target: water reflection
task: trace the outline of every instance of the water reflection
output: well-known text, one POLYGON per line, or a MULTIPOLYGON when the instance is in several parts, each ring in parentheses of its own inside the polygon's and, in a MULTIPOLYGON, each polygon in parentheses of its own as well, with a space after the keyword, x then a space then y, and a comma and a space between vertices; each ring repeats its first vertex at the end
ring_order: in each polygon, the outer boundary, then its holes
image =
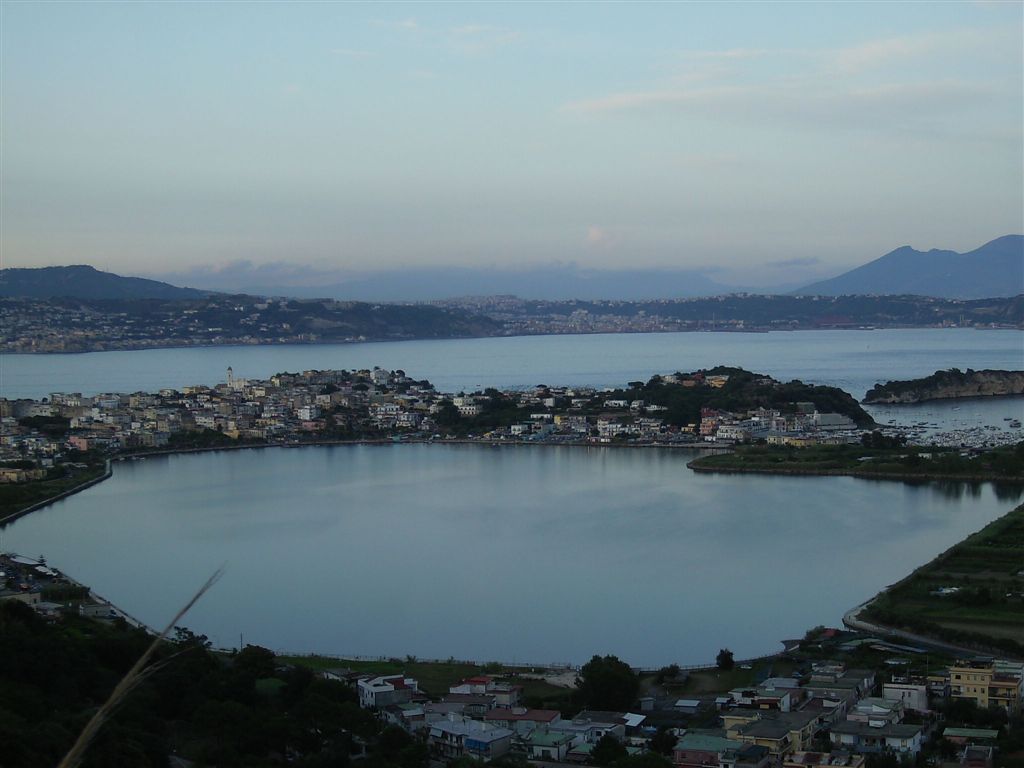
POLYGON ((1020 483, 994 482, 992 485, 994 493, 997 499, 1001 501, 1016 502, 1024 495, 1024 486, 1020 483))
POLYGON ((965 495, 971 498, 979 498, 982 491, 983 483, 975 482, 939 479, 932 481, 936 491, 940 493, 946 498, 958 500, 963 499, 965 495))

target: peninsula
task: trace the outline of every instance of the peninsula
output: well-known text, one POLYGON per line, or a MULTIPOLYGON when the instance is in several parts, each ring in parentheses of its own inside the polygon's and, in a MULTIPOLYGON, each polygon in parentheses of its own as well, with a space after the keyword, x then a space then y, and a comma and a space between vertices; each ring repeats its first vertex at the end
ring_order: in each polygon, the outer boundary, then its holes
POLYGON ((881 593, 856 612, 849 624, 855 627, 867 620, 877 626, 906 631, 948 642, 990 650, 994 649, 1020 657, 1024 652, 1024 586, 1021 568, 1024 558, 1024 504, 936 557, 881 593))
POLYGON ((688 467, 697 472, 736 474, 840 475, 866 478, 914 481, 933 480, 970 482, 991 481, 1024 485, 1024 441, 987 450, 962 451, 956 448, 929 446, 906 446, 901 439, 875 432, 865 433, 858 444, 834 445, 810 445, 796 450, 794 446, 764 445, 742 445, 731 451, 702 456, 689 462, 688 467))
POLYGON ((677 372, 606 389, 539 385, 531 389, 444 393, 400 370, 335 370, 279 373, 266 380, 241 379, 228 369, 225 383, 146 392, 87 395, 59 392, 41 400, 0 400, 3 435, 0 450, 0 519, 30 509, 56 493, 65 493, 102 475, 105 460, 139 453, 360 441, 453 440, 498 443, 683 446, 725 448, 739 442, 762 439, 786 445, 859 443, 862 429, 875 427, 872 418, 849 394, 835 387, 786 382, 738 368, 720 367, 686 373, 677 372))
POLYGON ((909 404, 944 399, 1024 395, 1024 371, 996 370, 960 370, 956 368, 938 371, 927 377, 912 380, 892 381, 877 385, 867 392, 862 402, 866 404, 909 404))

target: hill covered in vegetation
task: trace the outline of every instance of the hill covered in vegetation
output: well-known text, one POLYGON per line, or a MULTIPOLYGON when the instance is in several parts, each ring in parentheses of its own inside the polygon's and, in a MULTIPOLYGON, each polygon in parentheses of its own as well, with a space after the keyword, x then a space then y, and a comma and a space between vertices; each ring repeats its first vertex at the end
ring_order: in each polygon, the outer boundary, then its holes
POLYGON ((893 381, 876 385, 866 393, 863 403, 870 404, 916 403, 933 400, 973 397, 1024 395, 1024 371, 992 370, 960 370, 956 368, 938 371, 927 377, 911 380, 893 381))
POLYGON ((70 297, 93 300, 100 299, 146 299, 179 300, 197 299, 209 295, 208 291, 178 287, 164 282, 136 277, 126 277, 98 270, 88 265, 72 265, 35 268, 11 268, 0 270, 0 296, 34 298, 70 297))
MULTIPOLYGON (((307 668, 283 663, 267 650, 253 645, 228 656, 211 653, 206 638, 181 629, 174 640, 163 645, 141 683, 103 728, 86 753, 83 767, 130 766, 144 768, 167 765, 172 754, 202 765, 255 768, 289 765, 298 768, 348 765, 351 752, 369 748, 367 767, 424 768, 427 748, 397 728, 386 729, 373 714, 359 707, 352 687, 319 677, 307 668)), ((49 623, 18 600, 0 601, 0 764, 8 768, 34 768, 57 765, 93 713, 152 640, 150 636, 123 623, 105 623, 67 616, 57 624, 49 623)))
POLYGON ((296 343, 451 338, 496 335, 502 326, 494 320, 462 310, 422 305, 374 304, 328 300, 272 300, 259 297, 217 295, 195 300, 123 299, 0 299, 0 348, 12 352, 66 352, 198 345, 296 343))

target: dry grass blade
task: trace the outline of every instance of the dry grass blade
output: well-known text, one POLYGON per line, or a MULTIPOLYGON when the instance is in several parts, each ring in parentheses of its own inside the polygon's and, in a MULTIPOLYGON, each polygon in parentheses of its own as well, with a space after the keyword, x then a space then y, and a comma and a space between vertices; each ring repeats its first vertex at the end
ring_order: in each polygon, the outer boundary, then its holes
POLYGON ((86 750, 96 734, 117 706, 144 677, 146 665, 156 650, 182 618, 215 583, 223 575, 223 568, 216 571, 154 639, 142 655, 120 681, 106 701, 99 708, 82 731, 75 743, 56 768, 74 768, 79 765, 86 750))

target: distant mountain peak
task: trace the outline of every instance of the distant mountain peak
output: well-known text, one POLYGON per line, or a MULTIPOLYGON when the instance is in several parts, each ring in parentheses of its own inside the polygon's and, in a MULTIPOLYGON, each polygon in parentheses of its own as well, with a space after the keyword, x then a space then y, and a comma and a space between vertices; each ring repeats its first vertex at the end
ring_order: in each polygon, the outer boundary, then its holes
POLYGON ((84 299, 149 299, 182 300, 201 298, 212 292, 180 287, 159 281, 135 277, 124 277, 113 273, 101 271, 88 264, 36 268, 10 268, 0 270, 0 297, 53 298, 65 297, 84 299))
POLYGON ((1024 293, 1024 235, 1012 234, 999 237, 967 253, 933 248, 925 252, 903 245, 879 258, 831 279, 817 282, 793 292, 798 295, 817 295, 832 296, 857 294, 930 296, 944 298, 969 299, 1013 296, 1024 293))

